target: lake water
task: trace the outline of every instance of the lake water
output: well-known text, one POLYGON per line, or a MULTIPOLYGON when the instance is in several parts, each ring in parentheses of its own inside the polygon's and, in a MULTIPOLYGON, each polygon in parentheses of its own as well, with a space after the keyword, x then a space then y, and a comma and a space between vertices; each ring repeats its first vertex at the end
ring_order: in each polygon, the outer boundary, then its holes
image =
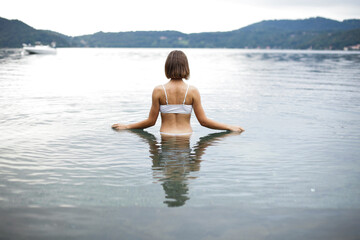
POLYGON ((151 93, 154 86, 165 83, 164 62, 171 49, 58 49, 57 55, 21 55, 21 49, 0 49, 0 235, 8 239, 59 239, 64 238, 93 239, 240 239, 320 239, 360 239, 360 74, 360 52, 267 50, 205 49, 183 49, 188 56, 191 72, 189 83, 199 89, 207 116, 221 122, 240 125, 247 130, 241 134, 231 134, 201 127, 193 113, 192 122, 194 132, 189 139, 178 138, 162 139, 159 133, 160 118, 155 126, 144 131, 112 131, 111 125, 118 122, 129 123, 146 119, 151 103, 151 93))

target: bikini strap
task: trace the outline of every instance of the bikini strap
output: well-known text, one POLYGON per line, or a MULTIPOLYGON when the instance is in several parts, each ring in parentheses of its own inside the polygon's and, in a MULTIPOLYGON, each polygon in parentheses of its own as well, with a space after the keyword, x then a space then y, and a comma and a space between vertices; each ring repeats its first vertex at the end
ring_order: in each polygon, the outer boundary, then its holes
POLYGON ((189 88, 189 84, 186 85, 188 85, 187 88, 186 93, 184 99, 183 104, 185 104, 186 98, 189 88))
POLYGON ((163 88, 165 93, 166 101, 167 106, 168 104, 168 100, 166 90, 163 84, 162 86, 163 88))

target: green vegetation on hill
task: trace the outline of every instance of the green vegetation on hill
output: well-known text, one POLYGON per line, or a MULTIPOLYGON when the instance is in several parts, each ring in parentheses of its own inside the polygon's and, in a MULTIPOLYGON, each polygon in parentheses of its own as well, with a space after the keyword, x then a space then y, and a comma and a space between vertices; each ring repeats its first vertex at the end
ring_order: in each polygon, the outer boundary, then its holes
POLYGON ((95 34, 71 37, 55 32, 35 29, 18 20, 8 20, 0 17, 0 47, 21 47, 21 43, 33 43, 40 40, 43 44, 49 44, 54 40, 58 47, 122 47, 175 48, 265 48, 288 49, 343 49, 346 47, 360 44, 360 20, 355 19, 345 20, 341 22, 329 19, 317 17, 301 20, 271 20, 259 22, 237 30, 226 32, 211 32, 187 34, 175 31, 144 31, 109 33, 99 32, 95 34))
POLYGON ((76 46, 81 47, 85 46, 86 47, 184 47, 185 45, 181 43, 181 38, 185 38, 187 35, 179 32, 173 31, 139 31, 135 32, 129 32, 109 33, 99 32, 91 35, 87 35, 73 38, 73 43, 76 46))
POLYGON ((70 37, 62 34, 51 31, 43 30, 37 30, 18 20, 8 20, 0 17, 0 47, 17 48, 22 47, 22 43, 29 43, 33 44, 38 41, 42 42, 44 44, 49 44, 54 41, 58 47, 71 47, 70 41, 70 37))

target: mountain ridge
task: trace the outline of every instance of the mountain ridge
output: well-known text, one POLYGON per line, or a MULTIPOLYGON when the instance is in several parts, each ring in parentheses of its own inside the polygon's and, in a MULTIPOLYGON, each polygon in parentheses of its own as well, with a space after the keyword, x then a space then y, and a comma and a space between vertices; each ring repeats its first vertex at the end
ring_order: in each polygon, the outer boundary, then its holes
POLYGON ((360 20, 354 19, 349 19, 341 21, 338 21, 321 17, 316 17, 312 18, 295 20, 289 20, 285 19, 281 20, 265 20, 247 26, 234 31, 245 30, 249 29, 253 30, 260 27, 264 28, 265 26, 269 31, 275 29, 279 30, 280 29, 286 31, 325 31, 346 30, 350 30, 356 28, 360 28, 360 20))
POLYGON ((216 32, 207 32, 186 34, 178 31, 166 30, 168 31, 138 31, 116 32, 99 32, 92 34, 71 37, 63 34, 48 30, 38 30, 18 20, 10 20, 0 17, 0 47, 21 47, 23 43, 33 43, 40 40, 43 44, 49 44, 54 40, 58 47, 122 47, 175 48, 265 48, 288 49, 343 49, 350 46, 360 44, 360 19, 348 19, 341 21, 334 20, 321 17, 293 20, 264 20, 232 31, 216 32))

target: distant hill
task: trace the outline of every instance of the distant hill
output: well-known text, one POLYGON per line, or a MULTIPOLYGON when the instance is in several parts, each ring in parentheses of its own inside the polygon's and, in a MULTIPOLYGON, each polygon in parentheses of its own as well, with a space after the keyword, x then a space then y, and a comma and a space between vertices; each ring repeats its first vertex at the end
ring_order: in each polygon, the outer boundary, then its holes
POLYGON ((110 33, 100 32, 94 34, 71 37, 55 32, 35 29, 18 20, 8 20, 0 17, 0 47, 21 47, 21 43, 33 43, 36 41, 40 41, 45 44, 55 41, 58 47, 133 47, 164 48, 264 48, 287 49, 343 49, 346 47, 360 44, 360 19, 354 19, 339 21, 318 17, 300 20, 268 20, 259 22, 233 31, 225 32, 210 32, 187 34, 175 31, 142 31, 110 33))
POLYGON ((329 31, 339 31, 350 30, 360 28, 360 20, 345 20, 341 22, 334 20, 324 18, 320 17, 315 17, 317 18, 312 18, 300 20, 268 20, 262 21, 258 23, 252 24, 246 27, 242 28, 236 31, 262 31, 275 32, 273 31, 279 32, 290 31, 294 32, 301 31, 316 31, 320 32, 329 31))
POLYGON ((22 47, 22 43, 30 43, 34 44, 37 40, 45 44, 49 44, 53 41, 55 41, 58 47, 70 47, 71 38, 65 35, 51 31, 43 30, 37 30, 22 22, 18 20, 10 20, 0 17, 0 47, 18 48, 22 47))
POLYGON ((345 20, 341 22, 324 18, 319 17, 300 20, 271 20, 259 22, 237 30, 226 32, 215 32, 186 34, 179 32, 172 31, 150 32, 130 32, 108 33, 100 32, 92 35, 78 36, 73 39, 73 44, 77 46, 100 47, 169 47, 218 48, 265 48, 288 49, 342 49, 345 47, 360 44, 360 20, 345 20))
POLYGON ((128 32, 108 33, 100 32, 90 35, 86 35, 73 38, 73 45, 79 47, 85 46, 88 47, 150 47, 164 47, 162 48, 171 47, 184 47, 187 43, 181 40, 188 37, 188 35, 180 32, 174 31, 138 31, 134 32, 128 32))
POLYGON ((220 43, 225 44, 229 47, 248 48, 266 48, 289 49, 342 49, 345 47, 360 44, 360 20, 345 20, 341 22, 333 20, 318 17, 301 20, 276 20, 264 21, 257 23, 248 26, 231 32, 230 36, 226 38, 227 43, 220 43))

